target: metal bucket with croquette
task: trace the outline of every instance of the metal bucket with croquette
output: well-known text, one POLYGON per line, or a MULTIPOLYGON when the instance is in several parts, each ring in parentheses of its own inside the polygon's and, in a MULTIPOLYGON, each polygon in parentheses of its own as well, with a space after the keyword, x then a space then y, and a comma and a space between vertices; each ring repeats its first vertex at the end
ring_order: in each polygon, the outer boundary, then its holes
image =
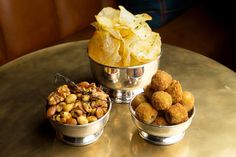
POLYGON ((131 113, 131 117, 134 123, 138 129, 139 135, 144 139, 154 144, 161 145, 168 145, 173 144, 183 139, 186 130, 190 125, 195 114, 194 97, 192 93, 187 91, 183 91, 181 85, 179 81, 173 79, 171 75, 164 71, 158 70, 153 76, 149 85, 145 88, 144 92, 136 96, 131 102, 129 108, 131 113))
POLYGON ((137 95, 133 100, 131 105, 135 113, 137 118, 141 121, 148 124, 153 124, 157 125, 162 126, 174 125, 182 123, 188 120, 189 116, 189 112, 193 109, 194 105, 194 97, 192 93, 188 91, 183 91, 181 85, 179 81, 173 79, 171 75, 164 71, 158 70, 152 78, 150 85, 145 88, 144 93, 137 95))

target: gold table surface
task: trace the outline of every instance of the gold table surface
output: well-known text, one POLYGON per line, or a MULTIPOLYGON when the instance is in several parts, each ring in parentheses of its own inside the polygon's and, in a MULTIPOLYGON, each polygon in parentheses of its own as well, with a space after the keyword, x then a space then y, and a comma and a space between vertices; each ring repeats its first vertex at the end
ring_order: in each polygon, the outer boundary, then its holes
POLYGON ((0 120, 1 124, 0 133, 0 157, 23 156, 37 157, 45 156, 61 157, 66 156, 106 157, 110 156, 115 157, 142 156, 189 157, 210 156, 214 157, 227 156, 235 156, 236 152, 236 78, 235 72, 208 58, 185 49, 163 44, 162 48, 163 52, 159 68, 169 72, 173 77, 181 82, 183 89, 191 91, 194 95, 196 100, 196 113, 192 123, 186 132, 184 139, 175 144, 167 146, 160 146, 151 144, 142 139, 138 134, 137 130, 131 119, 127 104, 114 104, 111 113, 110 118, 100 139, 91 145, 80 147, 74 147, 63 143, 56 139, 55 131, 44 117, 46 98, 49 93, 58 85, 54 84, 54 79, 55 73, 59 72, 69 77, 76 82, 84 80, 93 81, 86 52, 87 46, 87 41, 79 41, 59 45, 41 50, 25 56, 0 67, 0 120))

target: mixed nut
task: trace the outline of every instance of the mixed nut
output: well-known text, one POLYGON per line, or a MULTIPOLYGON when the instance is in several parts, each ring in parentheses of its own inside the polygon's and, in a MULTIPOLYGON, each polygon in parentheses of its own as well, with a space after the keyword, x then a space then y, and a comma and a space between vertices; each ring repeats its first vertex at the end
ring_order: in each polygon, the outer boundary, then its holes
POLYGON ((50 93, 47 99, 48 100, 47 107, 47 117, 52 119, 53 120, 64 124, 77 125, 87 124, 95 121, 104 116, 108 110, 109 105, 108 102, 108 94, 107 94, 103 91, 101 87, 97 87, 95 83, 89 83, 84 81, 74 85, 73 87, 70 85, 65 84, 59 87, 54 91, 50 93))

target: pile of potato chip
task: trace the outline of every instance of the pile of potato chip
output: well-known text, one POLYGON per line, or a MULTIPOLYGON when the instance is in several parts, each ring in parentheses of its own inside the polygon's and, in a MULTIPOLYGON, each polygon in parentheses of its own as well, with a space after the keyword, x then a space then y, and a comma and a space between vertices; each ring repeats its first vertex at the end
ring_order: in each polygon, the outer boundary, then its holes
POLYGON ((123 6, 119 6, 119 10, 114 9, 110 7, 107 7, 101 10, 98 15, 95 16, 96 20, 92 25, 97 29, 90 40, 88 47, 88 54, 92 59, 101 64, 111 66, 119 67, 123 67, 139 65, 149 62, 156 59, 160 55, 161 47, 161 42, 160 37, 158 33, 152 31, 146 21, 153 18, 146 13, 134 15, 126 10, 123 6))

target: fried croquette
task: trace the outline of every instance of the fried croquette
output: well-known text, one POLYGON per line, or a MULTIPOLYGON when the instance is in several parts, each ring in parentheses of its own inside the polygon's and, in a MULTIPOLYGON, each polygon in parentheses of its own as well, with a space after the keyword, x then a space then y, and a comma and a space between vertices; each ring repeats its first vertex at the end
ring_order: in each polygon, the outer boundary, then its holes
POLYGON ((139 105, 135 110, 135 112, 137 116, 137 118, 145 123, 150 124, 155 120, 158 114, 158 112, 151 106, 152 105, 146 102, 140 104, 139 105))
POLYGON ((140 93, 142 94, 139 94, 136 96, 135 97, 132 101, 131 105, 134 110, 138 107, 138 105, 144 102, 147 102, 146 98, 144 94, 145 93, 140 93))
POLYGON ((179 81, 175 80, 173 80, 171 84, 166 90, 166 92, 167 92, 171 95, 173 103, 177 103, 181 101, 182 100, 183 90, 182 92, 182 87, 179 81))
POLYGON ((168 124, 164 117, 160 116, 158 116, 152 123, 152 124, 160 126, 167 126, 168 124))
POLYGON ((180 103, 186 108, 187 112, 188 112, 193 108, 194 104, 194 97, 192 93, 188 91, 184 91, 183 94, 182 99, 180 103))
POLYGON ((158 70, 155 75, 154 74, 151 81, 151 85, 152 87, 155 91, 159 91, 166 90, 168 88, 172 81, 172 76, 166 72, 164 71, 158 70))
POLYGON ((158 91, 154 93, 153 92, 152 99, 152 106, 157 110, 165 110, 169 109, 172 104, 172 100, 171 95, 166 92, 162 91, 158 91))
POLYGON ((179 103, 175 103, 177 104, 171 105, 171 107, 167 110, 166 114, 166 118, 169 124, 178 124, 183 122, 187 120, 188 118, 188 113, 184 106, 179 103))
POLYGON ((144 92, 145 96, 150 100, 152 99, 152 94, 153 96, 154 91, 151 86, 152 85, 149 85, 145 88, 144 92))

